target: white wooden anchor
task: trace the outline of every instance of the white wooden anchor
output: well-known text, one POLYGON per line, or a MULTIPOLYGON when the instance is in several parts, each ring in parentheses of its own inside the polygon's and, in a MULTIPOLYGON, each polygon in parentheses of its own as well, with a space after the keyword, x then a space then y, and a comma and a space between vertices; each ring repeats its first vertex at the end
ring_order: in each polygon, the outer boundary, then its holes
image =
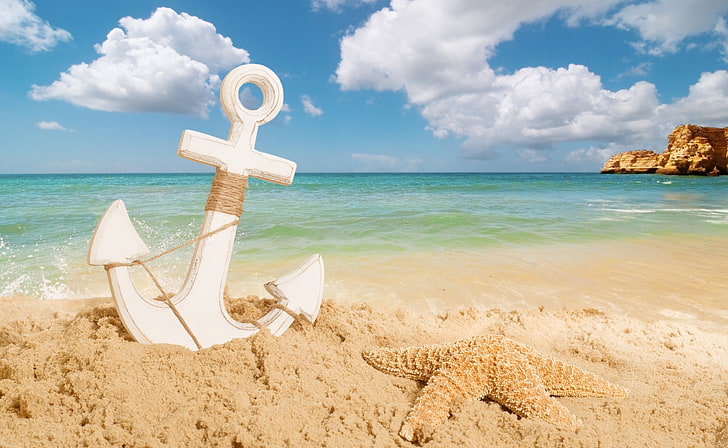
POLYGON ((248 176, 287 185, 292 183, 296 167, 294 162, 255 150, 255 144, 258 126, 267 123, 277 115, 283 105, 283 90, 279 79, 272 71, 262 65, 248 64, 233 69, 222 82, 220 96, 222 106, 231 123, 228 139, 224 140, 197 132, 184 130, 177 152, 182 157, 217 168, 206 207, 204 219, 185 281, 179 292, 163 301, 144 298, 135 287, 131 275, 131 266, 139 263, 150 251, 135 230, 121 200, 114 201, 99 221, 91 241, 88 259, 89 264, 105 267, 116 306, 126 328, 136 340, 142 343, 168 343, 181 345, 193 350, 223 343, 235 338, 249 337, 265 326, 275 335, 280 335, 292 324, 295 316, 302 316, 312 323, 317 317, 322 299, 324 272, 323 259, 316 253, 294 271, 265 285, 266 290, 278 301, 277 305, 255 323, 245 323, 234 320, 226 310, 223 295, 248 176), (251 110, 241 105, 238 91, 248 82, 257 85, 263 93, 263 101, 259 109, 251 110))

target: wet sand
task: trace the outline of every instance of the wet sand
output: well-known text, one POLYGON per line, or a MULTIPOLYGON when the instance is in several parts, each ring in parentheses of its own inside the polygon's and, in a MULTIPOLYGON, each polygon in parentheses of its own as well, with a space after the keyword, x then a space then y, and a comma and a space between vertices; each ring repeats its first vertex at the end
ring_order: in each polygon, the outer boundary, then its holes
MULTIPOLYGON (((671 237, 649 238, 570 245, 564 244, 529 247, 503 247, 473 252, 362 256, 323 256, 326 263, 326 295, 347 304, 365 302, 383 310, 402 308, 426 312, 469 306, 487 309, 495 307, 508 310, 546 307, 551 310, 591 307, 648 322, 657 319, 668 319, 717 330, 728 327, 728 259, 725 255, 728 239, 710 237, 686 239, 671 237)), ((230 271, 230 291, 239 294, 266 294, 260 285, 295 267, 296 259, 285 265, 274 265, 237 263, 230 271)))

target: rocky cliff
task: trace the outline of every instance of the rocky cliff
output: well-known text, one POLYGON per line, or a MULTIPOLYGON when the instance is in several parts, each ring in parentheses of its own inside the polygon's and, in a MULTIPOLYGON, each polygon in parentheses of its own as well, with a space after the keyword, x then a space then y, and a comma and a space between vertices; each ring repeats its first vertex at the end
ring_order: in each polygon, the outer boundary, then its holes
POLYGON ((630 173, 634 174, 651 173, 677 175, 709 175, 728 174, 728 128, 705 127, 687 124, 676 127, 669 136, 667 149, 661 155, 651 151, 631 151, 614 155, 606 162, 601 171, 603 173, 630 173))
POLYGON ((614 155, 606 162, 601 171, 602 173, 633 174, 655 173, 658 169, 658 165, 661 155, 652 151, 644 150, 637 150, 614 155))

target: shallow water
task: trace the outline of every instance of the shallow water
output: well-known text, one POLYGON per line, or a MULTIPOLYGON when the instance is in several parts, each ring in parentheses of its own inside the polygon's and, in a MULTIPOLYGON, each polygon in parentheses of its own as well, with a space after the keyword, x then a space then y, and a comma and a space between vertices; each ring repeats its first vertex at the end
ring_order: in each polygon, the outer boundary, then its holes
MULTIPOLYGON (((366 301, 425 309, 465 305, 492 306, 571 306, 575 304, 618 308, 622 313, 726 320, 726 264, 721 260, 728 238, 728 178, 582 174, 299 174, 289 187, 251 180, 238 230, 229 279, 232 292, 264 294, 258 286, 285 272, 314 252, 323 254, 327 269, 326 296, 351 301, 366 301)), ((52 175, 0 176, 0 197, 4 198, 0 219, 0 295, 16 293, 44 299, 109 296, 104 269, 86 265, 87 246, 98 219, 112 200, 123 199, 138 232, 154 254, 198 236, 212 174, 116 174, 112 175, 52 175)), ((188 248, 154 263, 157 274, 171 290, 180 286, 192 251, 188 248)))

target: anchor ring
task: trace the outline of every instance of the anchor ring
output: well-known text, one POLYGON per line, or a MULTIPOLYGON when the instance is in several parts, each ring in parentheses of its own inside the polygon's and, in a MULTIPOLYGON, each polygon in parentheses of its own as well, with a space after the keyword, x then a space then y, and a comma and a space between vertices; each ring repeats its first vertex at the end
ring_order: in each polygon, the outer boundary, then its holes
POLYGON ((261 125, 270 121, 277 116, 283 106, 283 87, 277 75, 265 66, 257 64, 247 64, 238 67, 229 72, 222 81, 220 92, 221 104, 230 122, 244 122, 249 118, 261 125), (261 90, 263 97, 261 106, 253 110, 246 108, 239 99, 239 91, 243 85, 249 83, 254 84, 261 90))

